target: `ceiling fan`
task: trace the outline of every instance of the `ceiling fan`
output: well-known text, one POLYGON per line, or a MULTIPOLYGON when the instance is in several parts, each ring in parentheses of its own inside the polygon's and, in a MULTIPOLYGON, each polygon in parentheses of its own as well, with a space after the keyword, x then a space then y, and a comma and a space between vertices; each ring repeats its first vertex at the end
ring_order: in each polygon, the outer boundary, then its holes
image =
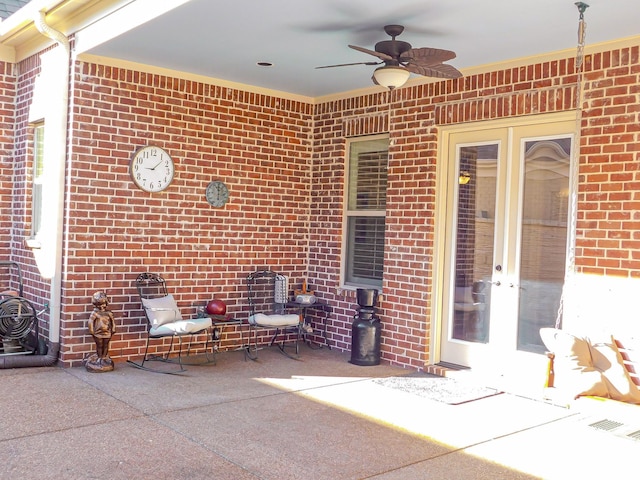
POLYGON ((384 65, 376 69, 373 74, 372 80, 375 84, 384 86, 390 89, 398 88, 404 84, 412 73, 428 77, 445 78, 458 78, 463 75, 454 67, 443 62, 453 59, 457 55, 452 51, 426 47, 413 49, 410 43, 395 39, 403 32, 404 27, 400 25, 386 25, 383 30, 391 37, 391 40, 386 40, 376 43, 374 51, 363 47, 348 45, 352 49, 375 56, 382 61, 361 62, 321 66, 315 68, 329 68, 356 65, 384 65))

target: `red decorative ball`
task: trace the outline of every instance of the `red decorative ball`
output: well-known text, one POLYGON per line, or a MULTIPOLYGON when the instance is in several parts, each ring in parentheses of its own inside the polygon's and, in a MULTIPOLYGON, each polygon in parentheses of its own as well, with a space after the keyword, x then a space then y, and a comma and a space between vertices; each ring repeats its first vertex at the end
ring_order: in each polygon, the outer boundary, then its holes
POLYGON ((206 307, 206 310, 209 315, 226 315, 226 304, 222 300, 214 299, 209 301, 206 307))

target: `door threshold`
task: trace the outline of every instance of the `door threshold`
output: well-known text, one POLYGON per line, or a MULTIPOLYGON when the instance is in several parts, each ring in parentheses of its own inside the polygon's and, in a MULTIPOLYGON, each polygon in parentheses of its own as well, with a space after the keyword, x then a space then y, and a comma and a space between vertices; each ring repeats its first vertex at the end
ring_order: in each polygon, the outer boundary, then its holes
POLYGON ((440 362, 436 364, 427 365, 425 368, 425 372, 434 375, 451 378, 460 377, 460 374, 464 372, 467 376, 471 370, 469 367, 446 362, 440 362))

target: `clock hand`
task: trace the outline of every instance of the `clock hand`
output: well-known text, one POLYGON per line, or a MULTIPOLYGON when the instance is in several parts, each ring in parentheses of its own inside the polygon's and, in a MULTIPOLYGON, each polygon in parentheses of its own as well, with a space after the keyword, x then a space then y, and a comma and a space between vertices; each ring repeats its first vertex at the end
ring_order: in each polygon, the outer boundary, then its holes
POLYGON ((149 167, 145 167, 150 170, 155 170, 162 162, 162 160, 160 160, 155 166, 150 168, 149 167))

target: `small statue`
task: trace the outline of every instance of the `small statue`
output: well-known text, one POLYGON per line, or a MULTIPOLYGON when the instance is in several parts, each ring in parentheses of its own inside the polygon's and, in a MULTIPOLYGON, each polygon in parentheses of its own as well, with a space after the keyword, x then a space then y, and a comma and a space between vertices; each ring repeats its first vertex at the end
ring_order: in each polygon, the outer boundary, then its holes
POLYGON ((92 298, 92 302, 95 307, 90 317, 88 324, 89 331, 93 337, 96 344, 96 353, 92 354, 87 360, 85 366, 88 371, 97 372, 102 372, 111 371, 115 368, 113 362, 108 353, 110 340, 115 331, 115 320, 111 311, 107 309, 109 301, 107 296, 103 291, 95 292, 92 298))

